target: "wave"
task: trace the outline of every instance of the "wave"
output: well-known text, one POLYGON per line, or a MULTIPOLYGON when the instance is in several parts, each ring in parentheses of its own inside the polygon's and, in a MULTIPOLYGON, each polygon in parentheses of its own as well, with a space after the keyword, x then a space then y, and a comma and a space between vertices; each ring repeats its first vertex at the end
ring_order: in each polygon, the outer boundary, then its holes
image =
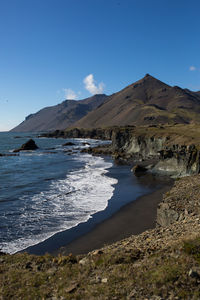
POLYGON ((1 243, 1 250, 12 254, 43 241, 47 239, 56 233, 69 229, 76 226, 80 223, 85 222, 95 213, 105 209, 107 207, 109 199, 112 197, 114 189, 114 185, 117 184, 117 180, 113 178, 106 176, 108 169, 112 167, 112 162, 107 162, 101 157, 94 157, 89 154, 78 154, 73 157, 73 159, 79 162, 80 161, 85 164, 85 167, 80 169, 69 172, 64 179, 57 180, 53 180, 50 185, 48 190, 36 194, 30 197, 22 196, 20 200, 25 204, 22 206, 19 216, 15 221, 18 228, 18 238, 13 239, 9 242, 1 243))

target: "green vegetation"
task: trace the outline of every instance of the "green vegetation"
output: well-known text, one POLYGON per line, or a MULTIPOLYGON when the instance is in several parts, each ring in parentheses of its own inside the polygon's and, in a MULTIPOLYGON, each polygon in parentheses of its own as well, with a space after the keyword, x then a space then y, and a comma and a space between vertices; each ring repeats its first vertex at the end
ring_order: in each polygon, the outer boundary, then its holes
POLYGON ((200 237, 190 240, 180 242, 173 246, 161 251, 156 250, 151 253, 134 248, 128 250, 126 247, 117 249, 102 251, 98 251, 85 256, 75 256, 71 255, 54 257, 49 255, 41 256, 27 255, 29 254, 3 255, 0 258, 0 291, 1 299, 55 299, 86 299, 93 299, 96 297, 99 299, 130 299, 132 295, 136 299, 143 299, 149 296, 156 295, 167 298, 171 295, 172 299, 179 296, 179 299, 199 299, 200 295, 199 277, 191 274, 199 274, 196 271, 192 273, 190 269, 197 269, 197 265, 200 261, 200 237))
MULTIPOLYGON (((176 180, 175 185, 164 197, 164 202, 168 203, 168 208, 176 211, 182 218, 173 226, 165 228, 157 228, 140 235, 117 243, 86 255, 75 256, 71 255, 54 257, 50 255, 39 256, 29 255, 25 253, 12 255, 0 255, 0 300, 15 299, 49 299, 53 300, 60 299, 125 299, 156 299, 152 296, 162 297, 157 299, 200 299, 200 221, 199 198, 200 176, 196 175, 176 180), (199 235, 192 239, 187 238, 195 235, 199 235)), ((160 137, 166 137, 166 144, 193 145, 200 148, 200 125, 190 124, 191 125, 144 126, 136 127, 130 126, 106 128, 105 131, 117 134, 123 132, 137 136, 160 137)), ((102 146, 95 149, 95 153, 111 153, 111 149, 102 146)), ((102 130, 95 130, 93 134, 104 134, 102 130)), ((192 147, 191 155, 195 155, 196 149, 192 147)))
POLYGON ((193 239, 194 240, 185 241, 183 247, 184 252, 189 255, 193 256, 196 261, 200 264, 200 236, 199 238, 193 239))

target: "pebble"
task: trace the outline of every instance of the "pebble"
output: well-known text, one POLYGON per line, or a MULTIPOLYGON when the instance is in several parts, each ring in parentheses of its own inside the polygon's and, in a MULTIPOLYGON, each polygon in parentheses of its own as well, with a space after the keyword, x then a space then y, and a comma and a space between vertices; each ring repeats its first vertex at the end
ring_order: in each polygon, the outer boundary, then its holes
POLYGON ((99 255, 103 254, 103 251, 101 250, 96 250, 91 253, 94 255, 99 255))
POLYGON ((78 286, 78 284, 74 284, 72 285, 65 290, 66 293, 71 293, 75 291, 78 286))
POLYGON ((200 275, 195 271, 191 269, 190 268, 188 275, 193 278, 199 279, 200 277, 200 275))
POLYGON ((79 264, 82 265, 86 265, 89 261, 90 260, 86 257, 85 257, 79 261, 79 264))

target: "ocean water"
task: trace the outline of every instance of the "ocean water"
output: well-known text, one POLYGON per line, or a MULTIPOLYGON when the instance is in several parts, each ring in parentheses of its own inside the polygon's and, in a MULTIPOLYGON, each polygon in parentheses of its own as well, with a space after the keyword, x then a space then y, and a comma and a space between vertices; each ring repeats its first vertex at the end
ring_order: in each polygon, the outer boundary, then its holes
POLYGON ((15 149, 19 147, 30 138, 34 139, 39 148, 37 151, 24 151, 19 153, 19 156, 7 156, 0 157, 0 250, 9 253, 14 253, 36 244, 45 240, 57 233, 73 227, 80 223, 88 220, 95 213, 104 210, 112 196, 118 179, 106 175, 112 166, 112 162, 100 157, 94 157, 90 154, 80 153, 80 149, 91 146, 97 145, 106 142, 88 139, 54 139, 38 138, 36 134, 26 134, 6 133, 2 132, 0 135, 0 153, 10 153, 15 149), (68 140, 76 144, 73 146, 63 146, 68 140))

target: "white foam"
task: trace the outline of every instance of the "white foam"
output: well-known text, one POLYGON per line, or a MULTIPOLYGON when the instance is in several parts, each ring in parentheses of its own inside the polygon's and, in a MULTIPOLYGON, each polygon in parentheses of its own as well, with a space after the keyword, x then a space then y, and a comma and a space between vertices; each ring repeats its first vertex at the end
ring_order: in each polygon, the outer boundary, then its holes
POLYGON ((106 208, 109 200, 112 197, 114 189, 113 185, 117 183, 116 179, 106 176, 107 171, 112 165, 112 163, 106 161, 100 157, 95 157, 89 154, 78 154, 73 157, 74 160, 80 160, 85 163, 85 167, 86 168, 70 172, 65 179, 54 181, 52 181, 48 191, 41 192, 28 199, 22 198, 25 202, 19 222, 21 237, 8 243, 1 244, 1 250, 12 254, 16 252, 43 241, 50 237, 56 233, 73 227, 88 220, 93 214, 106 208), (26 210, 26 202, 28 207, 26 210), (39 227, 39 233, 37 231, 39 227))

